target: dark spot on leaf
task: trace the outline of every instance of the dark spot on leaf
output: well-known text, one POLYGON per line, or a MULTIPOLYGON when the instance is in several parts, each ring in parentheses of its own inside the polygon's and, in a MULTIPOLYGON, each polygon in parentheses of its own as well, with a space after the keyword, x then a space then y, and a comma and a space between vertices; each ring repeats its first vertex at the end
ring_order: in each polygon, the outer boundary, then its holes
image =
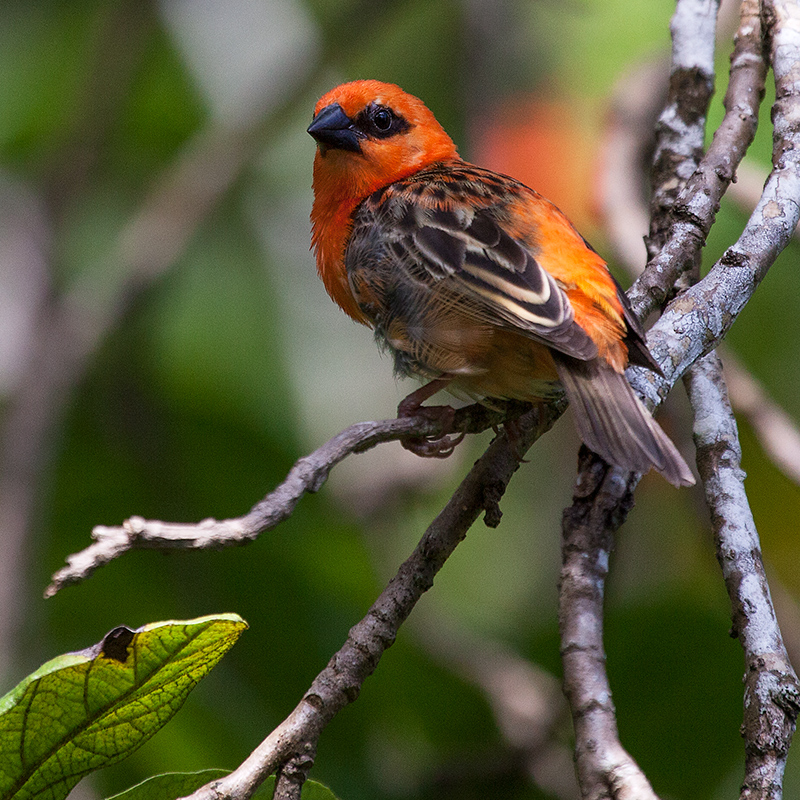
POLYGON ((133 639, 135 634, 133 630, 125 626, 119 626, 108 633, 104 638, 101 645, 101 652, 103 656, 118 661, 123 664, 127 661, 128 655, 128 648, 133 639))

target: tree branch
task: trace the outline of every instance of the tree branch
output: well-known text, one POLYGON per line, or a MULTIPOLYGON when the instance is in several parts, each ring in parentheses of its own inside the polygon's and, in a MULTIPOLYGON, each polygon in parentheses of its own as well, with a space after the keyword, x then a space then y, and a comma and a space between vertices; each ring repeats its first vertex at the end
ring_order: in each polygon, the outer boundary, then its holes
POLYGON ((673 217, 661 250, 651 259, 643 273, 627 293, 638 316, 643 319, 664 301, 680 274, 690 269, 714 222, 721 198, 733 178, 737 167, 755 135, 758 118, 758 109, 763 98, 766 69, 762 42, 758 0, 743 0, 740 26, 735 37, 735 46, 731 58, 730 78, 725 99, 726 113, 698 167, 678 194, 671 212, 673 217))
POLYGON ((562 566, 559 590, 559 619, 561 634, 561 654, 564 672, 564 690, 571 708, 576 740, 575 750, 577 774, 583 798, 629 798, 633 800, 657 800, 645 776, 620 743, 609 681, 606 673, 603 643, 603 597, 613 533, 623 522, 633 504, 633 490, 639 477, 607 466, 584 447, 581 451, 579 481, 572 506, 564 512, 562 540, 562 566))
POLYGON ((287 761, 277 770, 275 786, 272 800, 300 800, 303 786, 313 765, 315 756, 315 748, 311 746, 306 746, 303 751, 287 761))
MULTIPOLYGON (((641 272, 642 239, 647 229, 643 179, 640 167, 651 147, 652 129, 657 113, 653 107, 653 98, 657 98, 664 65, 658 61, 638 65, 617 87, 604 145, 598 195, 604 223, 616 260, 635 279, 641 272)), ((745 417, 771 460, 791 480, 800 484, 800 431, 796 423, 775 401, 732 352, 721 343, 717 349, 725 367, 725 377, 731 402, 736 413, 745 417)), ((742 117, 738 112, 749 97, 756 98, 763 90, 765 65, 755 57, 754 47, 758 45, 760 29, 757 4, 742 9, 743 24, 737 36, 738 47, 746 46, 753 68, 761 63, 761 69, 742 70, 746 61, 743 52, 735 52, 731 60, 739 66, 734 71, 738 79, 728 87, 726 105, 729 110, 722 127, 735 139, 753 137, 752 127, 757 109, 751 106, 742 117), (735 126, 740 126, 739 134, 735 136, 735 126), (758 28, 753 29, 754 18, 758 28)), ((757 204, 768 173, 745 163, 725 165, 736 172, 736 181, 729 184, 728 193, 749 215, 757 204)), ((715 151, 709 151, 701 164, 703 173, 714 175, 716 167, 710 160, 715 151)), ((795 228, 795 239, 800 238, 800 228, 795 228)))
MULTIPOLYGON (((710 351, 725 335, 777 257, 791 239, 800 217, 800 129, 795 112, 800 92, 800 78, 797 74, 795 58, 800 60, 800 25, 787 23, 799 12, 795 6, 769 2, 764 9, 771 26, 767 33, 771 42, 771 54, 776 86, 776 100, 773 109, 774 130, 773 167, 759 201, 738 241, 727 250, 705 278, 674 301, 649 333, 648 344, 656 356, 663 355, 662 362, 669 362, 669 375, 679 376, 704 353, 710 351)), ((638 304, 644 308, 649 307, 646 299, 638 304)))
MULTIPOLYGON (((582 448, 574 502, 564 513, 562 533, 562 568, 559 595, 559 616, 565 692, 571 708, 576 737, 576 767, 583 797, 638 800, 655 800, 656 796, 642 771, 620 743, 603 648, 603 597, 613 534, 624 521, 633 503, 633 491, 640 477, 606 465, 599 457, 582 448)), ((694 172, 702 143, 705 115, 713 81, 714 36, 717 4, 686 0, 679 1, 672 23, 673 51, 669 97, 665 111, 661 115, 654 170, 656 184, 652 206, 650 248, 656 248, 669 239, 674 200, 684 181, 694 172)), ((658 376, 640 369, 639 384, 650 384, 651 391, 645 392, 654 407, 661 399, 652 389, 658 376)), ((660 361, 668 361, 670 355, 666 348, 655 355, 660 361)), ((689 253, 688 265, 696 264, 699 250, 689 253)), ((665 396, 670 381, 662 380, 665 396)))
MULTIPOLYGON (((798 172, 797 155, 793 151, 798 139, 795 127, 785 117, 787 99, 797 95, 791 67, 797 62, 796 24, 793 28, 785 23, 797 9, 771 5, 765 14, 772 27, 771 50, 778 92, 775 110, 775 165, 761 198, 742 236, 714 267, 708 277, 673 302, 651 332, 648 343, 666 366, 667 379, 650 400, 656 403, 679 374, 723 336, 791 235, 797 223, 798 172)), ((730 138, 730 147, 718 149, 713 145, 692 180, 700 179, 717 158, 725 157, 728 167, 713 170, 719 180, 700 181, 709 191, 699 193, 687 184, 675 209, 677 220, 663 250, 632 292, 639 311, 648 311, 664 297, 677 276, 695 262, 697 248, 713 222, 719 197, 732 173, 730 153, 740 158, 755 129, 754 88, 762 92, 764 71, 753 48, 759 41, 755 3, 746 3, 732 63, 731 83, 726 99, 727 117, 713 143, 730 138), (694 198, 698 198, 696 219, 682 219, 694 198), (698 231, 697 242, 692 245, 692 227, 698 231), (735 106, 736 97, 746 100, 743 106, 735 106)), ((757 606, 769 623, 760 627, 759 636, 769 629, 767 638, 745 647, 750 654, 757 650, 767 657, 750 660, 753 686, 747 694, 747 782, 743 797, 779 797, 782 770, 797 711, 797 685, 779 639, 768 595, 759 581, 755 582, 762 595, 757 606)), ((600 625, 600 604, 607 545, 599 535, 590 545, 588 565, 584 576, 594 604, 587 612, 600 625)), ((598 680, 594 695, 576 698, 580 709, 592 707, 605 713, 606 735, 616 744, 611 705, 604 680, 598 680)), ((588 674, 590 678, 605 678, 602 662, 602 643, 595 628, 584 652, 594 656, 596 669, 588 674)), ((736 593, 757 574, 764 575, 760 564, 739 562, 736 593)), ((629 501, 626 493, 619 490, 617 504, 605 512, 613 522, 613 511, 624 514, 629 501)), ((569 520, 565 525, 565 568, 569 566, 568 533, 579 527, 569 520)), ((651 374, 646 382, 634 376, 633 384, 644 391, 659 383, 651 374)), ((602 515, 604 503, 594 502, 591 511, 602 515)), ((743 492, 737 510, 748 509, 743 492)), ((588 776, 598 786, 598 774, 588 776)), ((606 796, 600 784, 597 796, 606 796)), ((573 507, 572 517, 580 516, 573 507)))
MULTIPOLYGON (((64 587, 84 580, 97 569, 133 549, 214 549, 247 543, 262 533, 275 527, 289 517, 304 494, 318 492, 334 467, 349 455, 365 451, 381 443, 410 437, 439 437, 442 433, 441 422, 421 416, 373 422, 363 422, 350 426, 309 455, 298 460, 280 485, 243 516, 225 520, 207 519, 195 524, 147 520, 138 516, 131 517, 120 526, 96 526, 92 532, 94 543, 82 551, 67 557, 67 566, 58 571, 45 591, 46 598, 52 596, 64 587)), ((455 411, 454 430, 477 433, 519 417, 529 404, 511 402, 496 404, 497 411, 476 404, 455 411)), ((545 414, 552 417, 548 429, 566 407, 564 402, 550 406, 545 414)))
POLYGON ((679 193, 695 170, 703 152, 706 114, 714 87, 714 62, 715 34, 719 2, 704 3, 693 0, 683 0, 677 3, 670 27, 672 35, 672 54, 667 101, 656 125, 656 143, 652 164, 652 193, 650 205, 650 233, 646 241, 650 257, 661 251, 668 236, 672 221, 672 210, 679 193))
POLYGON ((687 374, 685 381, 695 415, 694 433, 697 446, 697 459, 711 516, 717 553, 732 606, 733 633, 742 644, 746 662, 743 735, 745 739, 745 777, 741 794, 742 800, 778 800, 782 795, 782 778, 800 704, 800 685, 789 661, 775 614, 761 556, 760 543, 743 484, 744 476, 740 466, 741 452, 736 424, 728 399, 719 359, 713 353, 700 360, 687 374))

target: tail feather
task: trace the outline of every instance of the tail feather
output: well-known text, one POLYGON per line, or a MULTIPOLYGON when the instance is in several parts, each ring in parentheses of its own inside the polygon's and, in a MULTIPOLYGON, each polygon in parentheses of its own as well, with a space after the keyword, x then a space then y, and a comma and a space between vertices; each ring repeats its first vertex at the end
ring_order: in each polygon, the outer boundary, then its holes
POLYGON ((633 391, 625 376, 598 359, 584 362, 557 354, 556 364, 560 378, 572 406, 579 434, 586 445, 608 462, 624 469, 644 473, 653 467, 668 481, 676 486, 692 486, 695 481, 690 469, 671 441, 652 417, 633 391))

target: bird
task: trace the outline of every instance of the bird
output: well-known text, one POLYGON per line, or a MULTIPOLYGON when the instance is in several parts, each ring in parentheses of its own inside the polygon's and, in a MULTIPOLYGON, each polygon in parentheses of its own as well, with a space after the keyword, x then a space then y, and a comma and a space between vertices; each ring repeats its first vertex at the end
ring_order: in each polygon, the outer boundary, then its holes
POLYGON ((662 373, 645 342, 643 329, 605 262, 554 204, 517 180, 467 162, 424 102, 396 85, 375 80, 357 80, 334 87, 318 100, 308 132, 317 143, 313 167, 312 243, 318 272, 329 295, 350 318, 371 328, 379 345, 392 355, 396 374, 430 380, 400 404, 399 413, 412 413, 441 388, 489 404, 495 400, 549 401, 566 393, 581 440, 607 463, 640 474, 653 468, 676 487, 694 484, 693 474, 675 446, 639 400, 623 373, 629 363, 662 373))

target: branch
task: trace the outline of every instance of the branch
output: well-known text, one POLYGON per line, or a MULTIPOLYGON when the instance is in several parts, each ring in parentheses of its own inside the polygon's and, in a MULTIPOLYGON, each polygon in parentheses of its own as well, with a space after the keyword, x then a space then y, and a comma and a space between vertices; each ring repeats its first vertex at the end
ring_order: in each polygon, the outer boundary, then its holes
POLYGON ((498 503, 520 462, 519 458, 543 432, 549 429, 557 416, 549 407, 537 407, 520 417, 515 424, 516 440, 512 448, 505 433, 496 437, 482 457, 478 460, 445 507, 426 531, 413 553, 403 564, 362 620, 352 628, 345 643, 315 680, 297 707, 251 754, 233 773, 196 791, 190 800, 246 800, 265 778, 290 759, 311 753, 322 731, 338 711, 357 698, 364 680, 374 671, 383 653, 393 642, 399 628, 424 592, 430 588, 435 576, 481 512, 486 512, 486 523, 497 525, 498 503))
MULTIPOLYGON (((674 301, 650 332, 647 343, 662 363, 669 362, 669 375, 678 377, 703 354, 711 350, 725 335, 777 257, 791 239, 800 217, 800 132, 794 111, 800 98, 800 78, 797 74, 795 58, 800 58, 800 30, 796 20, 789 24, 792 14, 800 14, 795 6, 769 2, 766 8, 766 16, 770 21, 771 53, 776 86, 776 100, 773 109, 774 130, 773 167, 759 201, 738 241, 727 250, 705 278, 674 301)), ((649 301, 644 299, 638 305, 647 309, 649 301)))
MULTIPOLYGON (((614 532, 624 521, 633 503, 633 491, 640 477, 607 465, 583 447, 573 505, 564 512, 562 536, 562 568, 559 595, 559 617, 565 692, 570 704, 576 736, 576 769, 584 798, 618 798, 622 800, 657 800, 647 778, 620 743, 603 648, 603 596, 614 532)), ((674 197, 683 182, 695 169, 702 141, 705 115, 713 79, 714 34, 717 5, 696 0, 679 0, 672 24, 673 56, 668 104, 661 117, 654 176, 658 182, 652 209, 650 247, 657 247, 669 239, 674 197)), ((648 397, 653 407, 661 400, 655 388, 659 380, 654 373, 629 369, 628 375, 639 380, 633 387, 648 397)), ((654 355, 664 364, 672 357, 667 347, 654 355)), ((695 265, 700 249, 689 253, 688 264, 695 265)), ((670 381, 662 380, 665 395, 670 381)), ((664 370, 669 379, 673 372, 664 370)))
POLYGON ((733 178, 737 167, 755 135, 760 103, 763 98, 766 68, 762 44, 758 2, 754 0, 743 0, 740 26, 735 37, 735 46, 731 58, 730 78, 725 99, 726 113, 704 158, 679 193, 672 209, 673 219, 661 251, 651 259, 642 275, 631 288, 628 294, 635 312, 642 320, 663 302, 681 274, 691 268, 715 220, 721 198, 733 178))
POLYGON ((614 532, 623 522, 633 504, 633 490, 639 477, 607 466, 584 447, 581 451, 579 481, 573 503, 564 513, 562 543, 562 566, 559 590, 559 621, 561 633, 561 654, 564 672, 564 690, 571 708, 576 740, 576 766, 583 797, 600 798, 629 798, 633 800, 657 800, 645 776, 620 743, 609 681, 606 673, 603 643, 603 596, 614 532))
POLYGON ((316 753, 314 747, 305 747, 303 752, 286 761, 277 771, 275 785, 272 800, 300 800, 303 786, 313 765, 316 753))
MULTIPOLYGON (((362 422, 349 427, 310 454, 298 460, 280 485, 243 516, 225 520, 207 519, 195 524, 166 522, 133 516, 117 527, 98 525, 92 531, 94 543, 82 551, 67 557, 68 565, 57 572, 45 592, 46 597, 52 596, 64 587, 85 580, 97 569, 133 549, 213 549, 248 543, 262 533, 275 527, 289 517, 304 494, 318 492, 334 467, 349 455, 365 451, 381 443, 411 437, 439 437, 442 433, 441 422, 420 416, 373 422, 362 422)), ((455 430, 474 434, 517 418, 528 405, 520 403, 497 403, 498 410, 491 410, 478 404, 457 410, 453 424, 455 430)), ((552 417, 551 425, 564 409, 565 403, 560 403, 547 410, 552 417)))
MULTIPOLYGON (((789 661, 775 614, 761 557, 760 544, 743 485, 744 475, 740 467, 741 453, 736 425, 729 403, 719 360, 709 355, 696 364, 687 375, 686 383, 695 413, 695 434, 698 450, 698 461, 712 518, 718 557, 732 605, 733 631, 741 640, 746 662, 743 735, 745 739, 745 776, 741 793, 742 800, 779 800, 782 796, 783 775, 800 705, 800 685, 789 661)), ((796 6, 777 2, 765 2, 764 13, 776 85, 776 100, 773 112, 774 129, 773 170, 759 205, 763 214, 785 213, 792 202, 796 213, 800 192, 797 156, 787 156, 787 147, 796 146, 800 128, 790 115, 800 93, 796 65, 800 60, 800 13, 796 6), (782 206, 762 203, 775 173, 789 184, 790 195, 782 206)), ((797 215, 788 225, 774 231, 778 242, 791 236, 797 223, 797 215)))
POLYGON ((656 144, 652 162, 652 180, 653 188, 650 206, 650 233, 646 243, 651 257, 662 249, 672 223, 672 210, 678 195, 686 182, 695 170, 702 155, 707 111, 714 87, 714 62, 715 34, 719 2, 703 3, 693 0, 678 1, 670 26, 672 37, 672 55, 667 102, 656 124, 656 144))
MULTIPOLYGON (((646 392, 661 383, 649 399, 656 404, 676 378, 724 335, 794 231, 798 217, 798 157, 794 151, 800 138, 787 117, 789 98, 797 99, 791 67, 798 62, 797 27, 787 26, 788 8, 769 6, 766 16, 772 27, 772 54, 777 88, 774 167, 761 198, 740 239, 714 267, 708 277, 674 301, 650 333, 649 344, 665 368, 666 381, 633 375, 635 387, 646 392)), ((735 165, 752 137, 755 124, 754 97, 763 91, 763 69, 757 61, 761 54, 756 4, 746 1, 732 63, 731 82, 726 100, 727 115, 704 161, 680 195, 674 210, 677 218, 661 254, 654 259, 633 292, 638 312, 650 311, 663 298, 678 275, 696 262, 698 249, 714 219, 721 192, 730 178, 731 158, 721 145, 728 136, 735 165), (718 168, 712 175, 704 168, 716 164, 718 168)), ((572 539, 584 532, 574 520, 593 519, 602 527, 588 543, 576 543, 589 548, 577 564, 589 595, 581 637, 563 639, 566 647, 582 661, 571 677, 585 694, 576 693, 576 732, 584 709, 600 715, 600 733, 607 737, 606 748, 623 761, 626 754, 615 752, 616 734, 602 659, 601 602, 610 532, 627 511, 632 484, 616 483, 616 504, 605 502, 603 489, 614 473, 602 480, 588 481, 597 465, 592 461, 580 474, 578 486, 601 487, 588 509, 582 509, 583 497, 565 516, 564 558, 566 570, 570 567, 572 539)), ((755 792, 767 787, 767 794, 743 794, 747 797, 779 797, 782 769, 797 710, 796 685, 774 637, 777 625, 766 625, 773 638, 748 645, 749 651, 767 653, 766 663, 756 661, 751 679, 755 684, 748 694, 748 747, 747 776, 755 792), (769 671, 777 663, 777 674, 769 671)), ((615 791, 615 786, 603 783, 602 760, 591 751, 587 758, 592 768, 582 784, 599 797, 615 791)), ((737 574, 739 584, 752 582, 754 564, 738 563, 739 570, 749 566, 751 571, 737 574)), ((774 620, 767 594, 756 607, 774 620)))
POLYGON ((782 778, 800 704, 800 685, 789 661, 775 614, 761 556, 760 543, 743 484, 744 474, 740 467, 741 453, 736 424, 728 399, 719 359, 713 354, 702 358, 687 374, 685 381, 695 415, 694 435, 697 446, 697 459, 711 516, 717 553, 732 606, 733 634, 741 641, 746 661, 743 735, 745 739, 745 776, 741 796, 742 800, 778 800, 782 795, 782 778))

